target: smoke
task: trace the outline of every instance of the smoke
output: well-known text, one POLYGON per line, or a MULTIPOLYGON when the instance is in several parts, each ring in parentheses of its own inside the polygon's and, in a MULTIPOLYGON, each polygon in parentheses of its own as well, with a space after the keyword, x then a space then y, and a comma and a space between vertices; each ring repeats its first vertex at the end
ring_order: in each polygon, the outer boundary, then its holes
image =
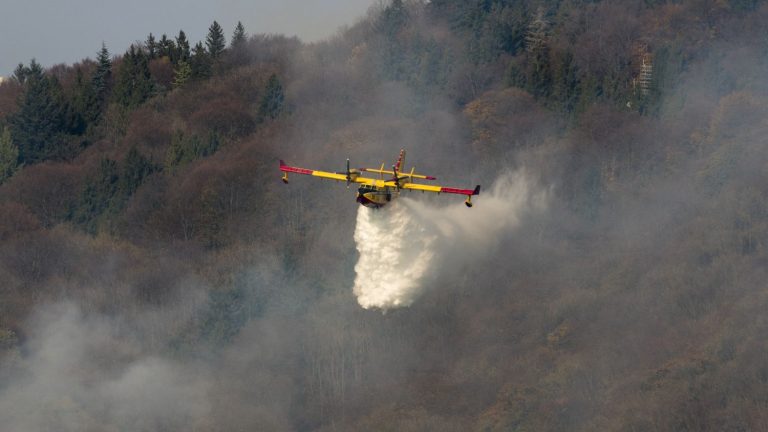
POLYGON ((3 419, 3 430, 57 430, 68 431, 101 429, 106 421, 116 428, 127 430, 152 430, 185 428, 208 415, 210 406, 205 396, 208 386, 200 371, 191 362, 184 364, 146 351, 145 342, 132 331, 125 332, 126 323, 102 315, 86 316, 78 306, 69 302, 39 309, 35 317, 36 326, 24 360, 13 367, 15 373, 9 382, 0 387, 0 415, 3 419))
POLYGON ((354 238, 359 255, 355 269, 356 275, 353 290, 360 305, 365 309, 376 308, 384 310, 410 306, 432 282, 432 276, 476 262, 491 253, 506 236, 518 228, 524 215, 544 211, 549 191, 536 185, 525 170, 501 175, 494 183, 489 193, 478 196, 472 209, 467 209, 461 201, 441 207, 405 197, 380 210, 359 207, 354 238))

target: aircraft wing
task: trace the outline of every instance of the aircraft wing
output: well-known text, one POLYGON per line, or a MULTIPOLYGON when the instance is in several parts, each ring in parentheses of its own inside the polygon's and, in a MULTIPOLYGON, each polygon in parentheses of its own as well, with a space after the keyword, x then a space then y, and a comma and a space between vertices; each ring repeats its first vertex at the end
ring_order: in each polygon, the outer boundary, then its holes
MULTIPOLYGON (((346 174, 321 171, 289 166, 282 160, 280 160, 280 170, 286 173, 293 173, 313 176, 333 180, 346 182, 347 178, 346 174)), ((373 185, 378 185, 378 183, 385 183, 381 180, 377 180, 372 178, 360 177, 358 172, 354 172, 350 177, 349 182, 373 185)))
MULTIPOLYGON (((438 193, 446 193, 466 195, 468 196, 479 195, 480 189, 480 185, 478 185, 473 189, 463 189, 451 188, 434 185, 429 185, 410 183, 405 183, 400 185, 400 189, 417 190, 438 193)), ((391 184, 391 186, 395 186, 395 182, 386 182, 391 184)))

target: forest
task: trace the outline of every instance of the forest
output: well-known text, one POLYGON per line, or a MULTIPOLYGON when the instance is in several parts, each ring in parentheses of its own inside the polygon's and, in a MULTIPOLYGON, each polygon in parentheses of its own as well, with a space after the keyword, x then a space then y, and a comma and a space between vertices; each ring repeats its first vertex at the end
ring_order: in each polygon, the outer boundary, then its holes
POLYGON ((768 424, 768 178, 768 4, 760 0, 395 0, 377 2, 362 19, 315 43, 245 28, 224 29, 213 19, 205 40, 189 41, 185 33, 138 36, 130 47, 108 47, 94 40, 94 57, 70 65, 40 66, 31 54, 0 87, 0 417, 8 431, 540 431, 768 431, 768 424), (473 223, 475 230, 436 235, 435 258, 411 304, 392 309, 362 308, 352 291, 360 253, 356 229, 362 211, 345 185, 294 176, 288 186, 281 183, 278 160, 313 169, 342 170, 347 157, 356 166, 393 162, 401 147, 408 150, 408 164, 453 186, 484 185, 471 210, 449 196, 406 195, 428 225, 473 223))

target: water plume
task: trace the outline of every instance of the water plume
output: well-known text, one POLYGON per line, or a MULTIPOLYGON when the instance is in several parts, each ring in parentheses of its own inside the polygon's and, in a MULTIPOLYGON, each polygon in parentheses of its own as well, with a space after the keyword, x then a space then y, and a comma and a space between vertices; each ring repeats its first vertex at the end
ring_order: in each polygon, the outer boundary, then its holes
POLYGON ((422 201, 403 197, 388 206, 378 210, 359 207, 354 238, 359 255, 355 270, 356 274, 353 291, 360 305, 365 309, 376 308, 383 310, 410 306, 427 287, 431 276, 461 263, 468 264, 491 252, 505 236, 520 225, 522 216, 528 212, 542 211, 546 207, 547 191, 535 185, 523 171, 501 175, 491 188, 490 192, 476 197, 476 206, 468 210, 461 201, 439 207, 422 201))

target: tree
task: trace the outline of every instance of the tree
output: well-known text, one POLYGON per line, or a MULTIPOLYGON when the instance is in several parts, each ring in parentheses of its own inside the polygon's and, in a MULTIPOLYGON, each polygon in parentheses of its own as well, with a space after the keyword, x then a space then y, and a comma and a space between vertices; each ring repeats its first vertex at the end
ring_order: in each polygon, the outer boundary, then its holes
POLYGON ((138 50, 132 45, 123 58, 114 91, 116 102, 122 106, 130 108, 138 106, 151 97, 155 90, 153 81, 148 66, 148 61, 146 56, 142 50, 138 50))
POLYGON ((14 71, 13 77, 19 84, 23 85, 26 81, 26 77, 29 71, 29 68, 25 67, 23 63, 19 63, 15 70, 14 71))
POLYGON ((191 77, 194 79, 204 79, 211 76, 212 60, 200 41, 194 47, 190 63, 191 73, 191 77))
POLYGON ((221 26, 216 21, 209 27, 209 31, 206 40, 207 51, 211 58, 215 60, 219 58, 224 51, 226 46, 226 40, 221 26))
POLYGON ((85 78, 81 68, 77 66, 75 81, 72 91, 72 97, 69 123, 70 131, 75 134, 80 135, 84 133, 90 123, 94 122, 98 117, 98 105, 91 81, 85 78))
POLYGON ((185 61, 181 61, 174 70, 173 88, 178 88, 183 87, 189 80, 192 76, 192 69, 189 63, 185 61))
POLYGON ((191 54, 190 51, 190 45, 183 30, 180 30, 179 34, 176 39, 176 55, 172 59, 172 63, 177 64, 180 62, 187 62, 189 59, 191 54))
POLYGON ((97 173, 87 178, 81 194, 80 202, 75 211, 73 216, 74 222, 81 226, 87 232, 93 234, 97 233, 98 223, 98 219, 109 207, 117 191, 117 184, 119 179, 117 165, 115 161, 107 158, 101 160, 97 173))
POLYGON ((234 31, 231 42, 231 47, 234 49, 241 47, 245 43, 247 39, 247 35, 245 31, 244 27, 240 21, 238 21, 237 25, 234 31))
POLYGON ((261 101, 259 113, 262 119, 267 118, 275 119, 283 112, 284 106, 284 95, 283 88, 276 74, 272 74, 269 79, 266 88, 265 93, 261 101))
POLYGON ((145 180, 154 170, 154 165, 133 146, 129 150, 122 164, 122 168, 116 183, 115 196, 111 203, 110 209, 114 214, 123 209, 128 200, 145 180))
POLYGON ((112 67, 112 64, 109 52, 105 44, 102 42, 102 47, 97 56, 97 69, 92 79, 94 89, 97 95, 104 95, 106 92, 110 83, 112 67))
POLYGON ((158 45, 154 36, 151 32, 147 38, 145 43, 147 51, 147 54, 150 60, 155 59, 158 53, 158 45))
POLYGON ((45 75, 42 67, 33 59, 24 73, 24 93, 21 100, 18 112, 10 118, 11 133, 18 145, 20 154, 19 161, 23 163, 32 163, 41 161, 55 156, 61 144, 64 125, 63 110, 55 93, 51 79, 45 75))
POLYGON ((167 57, 171 58, 173 56, 175 49, 175 45, 174 41, 168 38, 166 34, 163 34, 159 42, 159 57, 167 57))
POLYGON ((97 68, 91 80, 91 85, 95 100, 93 104, 89 106, 86 118, 90 119, 95 122, 101 115, 106 105, 106 100, 112 85, 112 64, 109 52, 103 42, 102 47, 97 56, 97 68))
POLYGON ((17 146, 12 141, 10 129, 5 126, 0 134, 0 184, 2 183, 7 179, 11 177, 16 170, 18 165, 19 151, 17 146))

